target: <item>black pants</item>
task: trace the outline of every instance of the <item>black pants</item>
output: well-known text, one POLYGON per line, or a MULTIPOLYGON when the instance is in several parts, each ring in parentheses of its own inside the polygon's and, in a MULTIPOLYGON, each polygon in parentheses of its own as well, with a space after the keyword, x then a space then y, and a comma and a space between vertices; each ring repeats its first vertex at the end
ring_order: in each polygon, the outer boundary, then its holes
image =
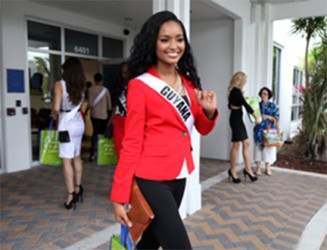
POLYGON ((144 233, 141 240, 137 245, 137 249, 158 249, 160 245, 164 249, 191 249, 191 245, 184 225, 178 210, 184 194, 186 179, 181 179, 170 181, 153 181, 136 178, 138 184, 145 198, 148 202, 154 213, 155 217, 144 233))
POLYGON ((96 153, 97 145, 97 138, 99 134, 104 134, 106 127, 107 123, 107 119, 100 119, 92 118, 91 116, 91 120, 93 128, 93 132, 92 136, 91 141, 90 155, 94 155, 95 151, 96 153))

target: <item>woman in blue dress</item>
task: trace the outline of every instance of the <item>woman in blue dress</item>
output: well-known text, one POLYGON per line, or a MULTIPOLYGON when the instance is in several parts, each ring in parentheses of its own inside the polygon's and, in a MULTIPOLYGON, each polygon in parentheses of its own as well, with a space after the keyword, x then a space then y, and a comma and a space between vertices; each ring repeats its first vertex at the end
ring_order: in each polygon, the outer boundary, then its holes
MULTIPOLYGON (((276 119, 278 122, 279 118, 279 110, 276 104, 270 101, 272 96, 272 92, 268 87, 264 87, 260 89, 258 94, 261 98, 261 102, 259 103, 262 116, 262 122, 254 127, 254 140, 256 145, 255 150, 256 174, 257 175, 261 175, 261 162, 265 162, 265 174, 269 176, 271 175, 270 165, 276 161, 276 147, 264 147, 263 142, 263 130, 267 129, 269 123, 272 123, 276 119)), ((271 128, 276 128, 275 124, 272 124, 271 128)))

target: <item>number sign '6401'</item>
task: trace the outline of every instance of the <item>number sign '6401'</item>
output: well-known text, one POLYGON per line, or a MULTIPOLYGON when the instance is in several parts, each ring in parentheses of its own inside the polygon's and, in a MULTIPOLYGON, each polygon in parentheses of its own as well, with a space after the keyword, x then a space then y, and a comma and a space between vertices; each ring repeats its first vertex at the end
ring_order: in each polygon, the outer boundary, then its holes
POLYGON ((74 52, 77 53, 82 54, 86 54, 86 55, 90 54, 90 49, 86 47, 78 46, 74 46, 74 52))

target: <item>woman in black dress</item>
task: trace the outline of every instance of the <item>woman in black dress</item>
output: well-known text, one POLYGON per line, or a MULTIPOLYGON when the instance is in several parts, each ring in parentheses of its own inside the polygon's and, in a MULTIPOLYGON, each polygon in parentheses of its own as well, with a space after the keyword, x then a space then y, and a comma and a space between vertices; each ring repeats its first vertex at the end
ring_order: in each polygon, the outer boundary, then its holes
POLYGON ((247 78, 246 74, 242 72, 238 72, 233 75, 228 88, 228 106, 231 111, 230 118, 230 124, 232 131, 232 140, 233 144, 230 155, 231 161, 231 167, 228 171, 229 178, 232 178, 233 183, 240 183, 241 181, 237 175, 236 168, 236 164, 238 153, 241 144, 242 142, 242 153, 245 166, 243 171, 244 177, 248 176, 252 181, 257 181, 257 176, 253 174, 250 163, 249 150, 249 141, 247 133, 245 126, 243 122, 243 115, 242 106, 244 106, 247 112, 255 117, 256 123, 259 123, 259 120, 253 110, 245 100, 242 91, 245 84, 246 84, 247 78))

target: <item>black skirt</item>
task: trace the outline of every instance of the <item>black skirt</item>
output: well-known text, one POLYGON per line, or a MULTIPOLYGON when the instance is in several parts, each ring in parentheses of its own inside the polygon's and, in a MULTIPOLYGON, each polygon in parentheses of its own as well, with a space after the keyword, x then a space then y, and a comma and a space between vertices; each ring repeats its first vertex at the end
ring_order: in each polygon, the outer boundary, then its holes
POLYGON ((230 117, 229 122, 230 120, 230 126, 232 130, 232 140, 230 141, 234 142, 243 141, 247 139, 248 137, 247 133, 246 128, 243 121, 243 112, 241 107, 240 109, 232 110, 231 111, 230 117))

